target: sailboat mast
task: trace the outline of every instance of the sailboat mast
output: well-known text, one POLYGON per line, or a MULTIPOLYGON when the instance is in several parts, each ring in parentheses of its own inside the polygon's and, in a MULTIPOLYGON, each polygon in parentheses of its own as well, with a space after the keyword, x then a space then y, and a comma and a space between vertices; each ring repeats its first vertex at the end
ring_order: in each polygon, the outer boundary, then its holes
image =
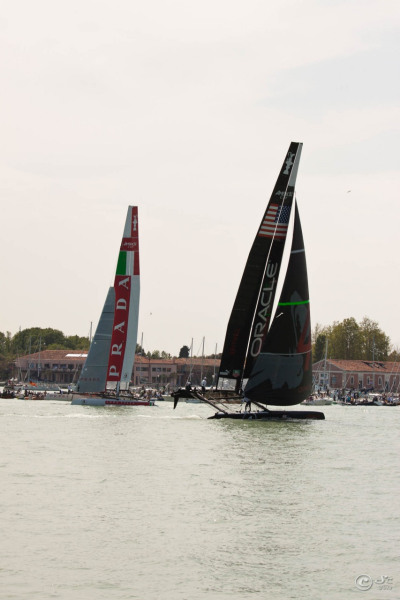
POLYGON ((204 354, 204 345, 205 339, 203 335, 202 346, 202 356, 201 369, 201 373, 200 380, 202 383, 203 379, 203 372, 204 354))
MULTIPOLYGON (((31 363, 29 359, 28 365, 27 376, 27 380, 29 384, 30 376, 30 367, 31 363)), ((31 334, 29 337, 29 351, 28 353, 30 357, 32 350, 32 346, 31 341, 32 343, 31 334)))
POLYGON ((328 342, 328 338, 326 338, 325 352, 324 363, 324 386, 326 389, 327 385, 327 377, 326 368, 327 358, 328 342))
POLYGON ((191 339, 190 354, 190 367, 189 376, 188 380, 191 382, 192 373, 193 367, 193 338, 191 339))
POLYGON ((213 376, 213 385, 215 385, 216 377, 216 363, 215 365, 217 354, 217 344, 216 342, 215 348, 214 359, 213 376))
POLYGON ((38 359, 37 376, 38 381, 40 380, 41 362, 41 336, 39 336, 39 346, 38 359))

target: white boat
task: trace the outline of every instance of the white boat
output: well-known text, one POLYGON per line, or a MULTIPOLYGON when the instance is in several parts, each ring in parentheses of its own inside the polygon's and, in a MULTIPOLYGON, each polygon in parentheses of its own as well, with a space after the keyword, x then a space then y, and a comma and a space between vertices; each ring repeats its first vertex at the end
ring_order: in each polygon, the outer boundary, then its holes
POLYGON ((129 205, 117 264, 114 285, 109 288, 101 316, 80 377, 72 404, 77 405, 104 406, 154 406, 154 400, 139 398, 130 392, 129 387, 134 361, 137 338, 140 286, 138 208, 129 205))
POLYGON ((333 404, 333 400, 330 397, 326 396, 309 396, 311 397, 305 400, 300 404, 307 405, 311 405, 318 406, 329 405, 333 404))

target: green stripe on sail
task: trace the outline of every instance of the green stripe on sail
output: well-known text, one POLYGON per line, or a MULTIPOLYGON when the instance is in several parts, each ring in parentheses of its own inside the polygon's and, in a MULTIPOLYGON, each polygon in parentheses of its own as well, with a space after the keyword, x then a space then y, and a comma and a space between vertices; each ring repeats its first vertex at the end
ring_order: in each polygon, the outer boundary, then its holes
POLYGON ((279 301, 278 306, 290 306, 308 304, 309 302, 309 300, 304 300, 306 301, 292 302, 280 302, 279 301))
POLYGON ((116 271, 116 275, 125 275, 126 273, 126 252, 124 251, 120 251, 118 259, 116 271))

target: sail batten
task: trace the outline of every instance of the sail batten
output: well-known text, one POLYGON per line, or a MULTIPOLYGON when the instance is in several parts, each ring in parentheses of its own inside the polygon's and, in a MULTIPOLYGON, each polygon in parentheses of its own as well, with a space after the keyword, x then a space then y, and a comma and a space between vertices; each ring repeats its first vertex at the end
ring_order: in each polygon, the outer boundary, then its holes
POLYGON ((304 304, 309 304, 309 300, 303 300, 305 301, 289 302, 278 302, 278 306, 292 306, 304 304))

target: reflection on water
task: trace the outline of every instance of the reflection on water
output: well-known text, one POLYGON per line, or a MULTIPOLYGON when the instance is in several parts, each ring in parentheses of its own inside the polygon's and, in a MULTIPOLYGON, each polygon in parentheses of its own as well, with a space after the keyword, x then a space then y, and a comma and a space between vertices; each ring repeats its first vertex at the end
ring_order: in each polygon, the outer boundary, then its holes
POLYGON ((210 408, 200 405, 180 405, 174 412, 169 402, 156 407, 118 408, 73 407, 65 403, 3 401, 0 407, 1 437, 7 450, 0 462, 3 483, 1 495, 4 534, 2 547, 3 587, 6 596, 21 600, 46 597, 121 600, 126 598, 169 599, 267 598, 341 599, 356 591, 354 578, 364 573, 392 576, 396 586, 398 517, 395 499, 399 487, 398 460, 398 431, 400 408, 324 406, 327 421, 297 422, 250 422, 206 420, 210 408))

